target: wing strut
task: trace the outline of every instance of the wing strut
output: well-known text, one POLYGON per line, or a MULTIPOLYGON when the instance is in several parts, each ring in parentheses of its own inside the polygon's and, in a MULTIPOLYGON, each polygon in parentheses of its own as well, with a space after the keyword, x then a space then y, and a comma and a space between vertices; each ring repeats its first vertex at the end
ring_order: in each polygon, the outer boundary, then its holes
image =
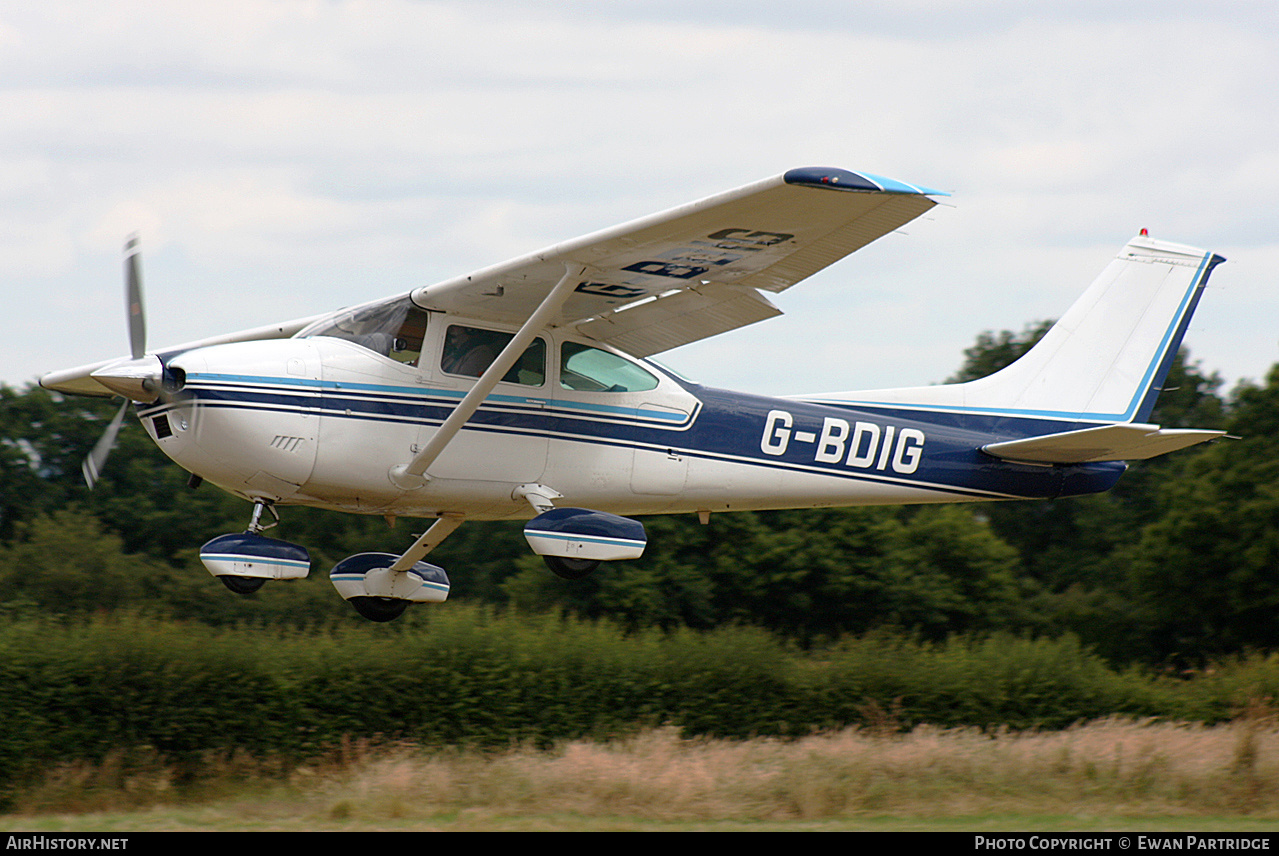
POLYGON ((575 263, 566 263, 564 275, 538 306, 511 340, 483 373, 463 399, 444 421, 434 435, 408 464, 393 466, 388 475, 393 484, 404 490, 414 490, 423 487, 429 478, 423 474, 474 413, 500 380, 511 368, 537 334, 543 330, 573 292, 586 267, 575 263))

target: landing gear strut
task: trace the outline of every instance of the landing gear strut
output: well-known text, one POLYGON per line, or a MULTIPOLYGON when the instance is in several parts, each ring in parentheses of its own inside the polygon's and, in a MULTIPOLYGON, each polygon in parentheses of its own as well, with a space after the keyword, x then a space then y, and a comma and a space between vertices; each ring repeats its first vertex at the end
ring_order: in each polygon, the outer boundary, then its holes
POLYGON ((279 524, 280 520, 279 514, 271 503, 263 501, 256 501, 254 507, 247 532, 257 534, 268 529, 273 528, 279 524), (275 521, 265 525, 260 522, 261 515, 264 508, 270 511, 275 521))

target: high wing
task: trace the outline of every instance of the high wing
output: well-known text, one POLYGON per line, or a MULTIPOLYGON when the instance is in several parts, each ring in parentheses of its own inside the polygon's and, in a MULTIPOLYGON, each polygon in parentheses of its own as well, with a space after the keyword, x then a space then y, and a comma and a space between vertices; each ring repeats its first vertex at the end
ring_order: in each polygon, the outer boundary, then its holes
MULTIPOLYGON (((155 352, 159 354, 177 353, 215 345, 291 337, 317 320, 327 317, 332 313, 323 314, 206 338, 168 347, 155 352)), ((115 357, 90 364, 49 372, 40 378, 40 385, 45 388, 69 394, 106 397, 120 394, 91 377, 93 372, 121 362, 125 358, 115 357)))
MULTIPOLYGON (((412 300, 419 306, 515 326, 524 324, 565 274, 566 264, 586 268, 550 326, 575 327, 579 334, 643 357, 782 314, 761 292, 779 292, 921 215, 936 204, 930 197, 948 194, 867 174, 832 168, 803 168, 567 242, 461 277, 412 291, 412 300)), ((45 374, 39 382, 46 388, 81 395, 114 395, 91 374, 124 361, 120 357, 45 374)), ((154 352, 161 355, 217 344, 291 337, 325 314, 191 342, 154 352)))
POLYGON ((411 298, 420 306, 506 324, 523 324, 564 274, 566 264, 586 265, 586 271, 562 307, 556 326, 575 327, 580 334, 643 357, 782 314, 761 292, 779 292, 921 215, 936 203, 928 197, 947 194, 874 176, 827 168, 803 168, 592 234, 464 276, 415 290, 411 298))

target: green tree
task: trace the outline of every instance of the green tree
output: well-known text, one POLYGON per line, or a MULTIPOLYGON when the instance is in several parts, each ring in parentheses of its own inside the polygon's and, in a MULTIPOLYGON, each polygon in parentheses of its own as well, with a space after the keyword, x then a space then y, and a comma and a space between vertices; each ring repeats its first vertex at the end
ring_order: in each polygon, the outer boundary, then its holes
POLYGON ((1132 554, 1132 586, 1145 605, 1144 618, 1155 656, 1193 661, 1250 648, 1272 649, 1279 645, 1279 369, 1273 368, 1264 387, 1247 385, 1236 391, 1228 431, 1241 439, 1220 441, 1192 456, 1176 475, 1160 484, 1158 518, 1146 526, 1132 554))
POLYGON ((605 565, 585 580, 568 585, 548 577, 538 561, 524 561, 521 573, 507 583, 506 591, 516 606, 539 609, 558 608, 583 617, 614 619, 631 627, 711 627, 738 623, 765 627, 806 643, 888 625, 911 629, 938 640, 950 632, 1029 626, 1016 552, 994 534, 980 513, 969 507, 815 509, 714 515, 708 525, 699 525, 692 516, 645 519, 651 546, 642 561, 605 565))
MULTIPOLYGON (((1118 484, 1108 493, 1093 496, 990 504, 987 508, 993 530, 1020 553, 1028 590, 1033 590, 1033 612, 1047 620, 1044 629, 1053 632, 1074 632, 1108 656, 1125 660, 1139 651, 1149 652, 1143 624, 1147 609, 1132 585, 1131 562, 1144 528, 1159 519, 1163 511, 1159 497, 1166 482, 1178 479, 1200 452, 1194 449, 1133 463, 1118 484)), ((1190 362, 1187 350, 1182 349, 1174 359, 1149 421, 1168 427, 1223 428, 1226 420, 1226 405, 1220 394, 1221 378, 1190 362)), ((999 370, 1030 349, 1052 325, 1044 320, 1027 326, 1022 332, 982 333, 973 347, 965 351, 965 362, 952 380, 959 381, 985 376, 999 370)))
POLYGON ((42 614, 84 614, 139 604, 144 595, 144 588, 167 576, 167 568, 145 557, 125 555, 120 539, 104 531, 96 518, 80 508, 70 508, 17 524, 10 544, 0 548, 0 603, 8 613, 34 612, 42 614))

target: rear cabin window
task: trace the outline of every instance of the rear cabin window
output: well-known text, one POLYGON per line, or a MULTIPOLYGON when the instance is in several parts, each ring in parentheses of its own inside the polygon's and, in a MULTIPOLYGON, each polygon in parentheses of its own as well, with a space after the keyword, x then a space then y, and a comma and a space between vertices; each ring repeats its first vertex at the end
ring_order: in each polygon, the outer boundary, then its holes
POLYGON ((582 344, 567 342, 562 345, 561 358, 560 383, 565 389, 583 391, 606 392, 634 392, 650 390, 658 387, 658 379, 639 365, 609 352, 582 344))

